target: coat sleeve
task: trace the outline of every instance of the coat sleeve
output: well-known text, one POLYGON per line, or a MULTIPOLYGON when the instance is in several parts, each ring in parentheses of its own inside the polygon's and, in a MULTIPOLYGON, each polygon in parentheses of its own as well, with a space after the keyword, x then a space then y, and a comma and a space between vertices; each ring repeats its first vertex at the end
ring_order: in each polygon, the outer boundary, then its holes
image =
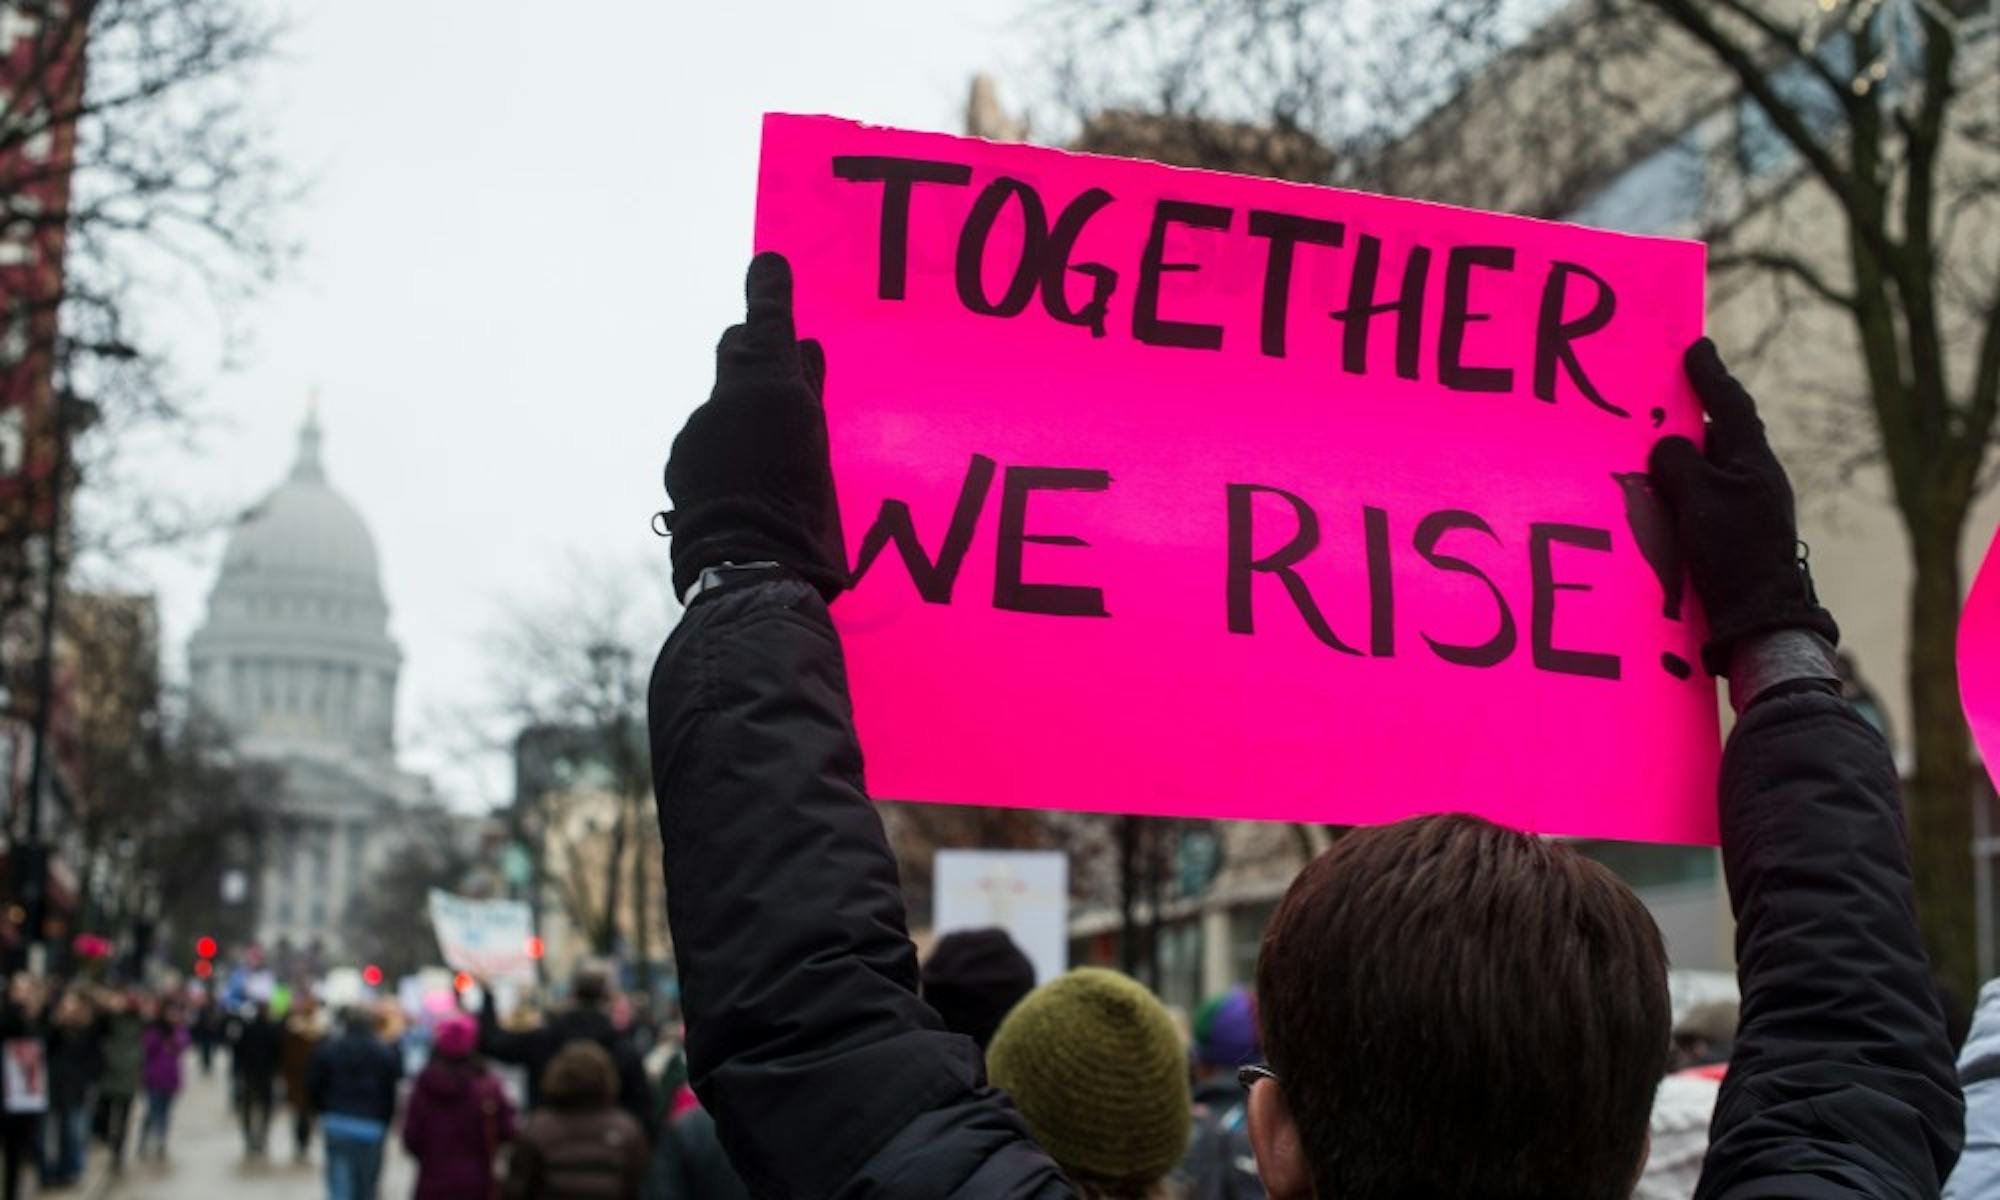
POLYGON ((840 644, 822 600, 802 581, 779 575, 723 587, 698 598, 669 639, 655 667, 650 693, 652 762, 663 837, 668 913, 682 985, 691 1081, 751 1193, 766 1197, 950 1197, 992 1158, 1007 1169, 1003 1187, 985 1171, 981 1195, 1067 1196, 1052 1163, 1034 1147, 1012 1104, 986 1084, 980 1055, 971 1040, 947 1033, 917 995, 918 974, 895 867, 881 823, 865 793, 840 644))
POLYGON ((1739 1033, 1717 1104, 1697 1200, 1750 1200, 1767 1197, 1936 1197, 1958 1154, 1963 1132, 1963 1107, 1941 1011, 1918 933, 1909 856, 1893 762, 1882 737, 1846 703, 1823 689, 1759 699, 1741 716, 1724 755, 1720 793, 1723 856, 1737 926, 1736 947, 1743 1005, 1739 1033))
POLYGON ((492 992, 488 989, 484 995, 479 1016, 479 1052, 490 1059, 514 1065, 528 1065, 535 1061, 537 1042, 542 1030, 508 1031, 500 1026, 492 992))

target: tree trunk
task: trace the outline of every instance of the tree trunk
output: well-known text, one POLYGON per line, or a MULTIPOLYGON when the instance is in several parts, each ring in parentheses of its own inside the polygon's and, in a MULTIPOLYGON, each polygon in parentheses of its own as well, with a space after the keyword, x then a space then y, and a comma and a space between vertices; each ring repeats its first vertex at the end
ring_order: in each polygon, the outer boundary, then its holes
POLYGON ((1977 989, 1972 807, 1976 777, 1969 734, 1959 702, 1955 664, 1956 630, 1962 593, 1959 551, 1965 520, 1964 506, 1938 505, 1926 509, 1913 505, 1905 517, 1912 541, 1914 576, 1910 610, 1908 680, 1915 759, 1907 803, 1919 913, 1926 945, 1936 975, 1969 1001, 1977 989))

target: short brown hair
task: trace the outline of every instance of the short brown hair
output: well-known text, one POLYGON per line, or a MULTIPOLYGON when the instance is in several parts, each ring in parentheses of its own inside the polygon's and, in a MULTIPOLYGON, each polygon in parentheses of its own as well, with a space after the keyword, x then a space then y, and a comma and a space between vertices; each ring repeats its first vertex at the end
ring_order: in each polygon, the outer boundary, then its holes
POLYGON ((1653 1097, 1669 1053, 1670 1017, 1663 941, 1647 909, 1617 876, 1572 848, 1460 814, 1353 831, 1312 862, 1292 884, 1263 936, 1257 974, 1262 1040, 1299 1132, 1319 1195, 1349 1200, 1426 1195, 1603 1200, 1628 1196, 1640 1165, 1653 1097))
POLYGON ((594 1041, 578 1039, 566 1044, 549 1062, 540 1081, 540 1099, 552 1107, 571 1110, 588 1110, 609 1107, 617 1096, 619 1081, 616 1067, 609 1053, 594 1041))

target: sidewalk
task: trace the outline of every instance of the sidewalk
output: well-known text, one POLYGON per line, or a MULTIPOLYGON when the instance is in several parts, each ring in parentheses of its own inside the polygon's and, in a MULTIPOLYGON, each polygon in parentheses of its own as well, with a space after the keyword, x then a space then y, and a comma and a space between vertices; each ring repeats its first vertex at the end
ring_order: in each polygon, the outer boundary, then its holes
MULTIPOLYGON (((281 1105, 274 1117, 270 1140, 271 1158, 260 1162, 246 1162, 240 1132, 228 1104, 226 1079, 220 1060, 214 1077, 202 1077, 192 1055, 188 1058, 189 1085, 175 1106, 166 1163, 140 1162, 129 1159, 122 1178, 108 1178, 103 1147, 94 1145, 87 1185, 75 1191, 52 1193, 101 1200, 223 1200, 238 1196, 272 1200, 319 1200, 325 1195, 320 1144, 316 1137, 306 1165, 292 1163, 290 1113, 281 1105)), ((385 1200, 409 1196, 414 1184, 414 1165, 398 1144, 388 1151, 379 1194, 385 1200)), ((136 1148, 138 1115, 135 1111, 132 1146, 136 1148)))

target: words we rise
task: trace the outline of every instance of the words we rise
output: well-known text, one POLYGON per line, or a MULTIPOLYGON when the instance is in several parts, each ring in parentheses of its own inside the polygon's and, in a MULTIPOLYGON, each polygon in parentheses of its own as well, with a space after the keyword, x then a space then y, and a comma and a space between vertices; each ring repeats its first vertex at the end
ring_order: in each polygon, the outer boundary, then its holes
MULTIPOLYGON (((1222 350, 1226 331, 1220 324, 1178 319, 1163 311, 1162 279, 1201 271, 1202 263, 1168 259, 1168 237, 1177 227, 1243 234, 1264 244, 1262 300, 1256 321, 1260 354, 1285 358, 1295 263, 1302 252, 1349 252, 1346 303, 1328 315, 1340 328, 1340 368, 1357 376, 1385 366, 1397 376, 1467 393, 1512 393, 1518 367, 1526 369, 1533 397, 1556 404, 1559 378, 1604 415, 1631 416, 1590 380, 1576 344, 1610 324, 1618 309, 1613 286, 1581 263, 1554 261, 1533 285, 1538 293, 1534 336, 1521 363, 1468 362, 1467 329, 1491 316, 1476 300, 1475 283, 1514 271, 1516 251, 1508 245, 1408 246, 1397 273, 1385 262, 1383 239, 1330 219, 1161 198, 1155 199, 1130 298, 1130 337, 1143 344, 1199 351, 1222 350), (1371 329, 1378 320, 1394 325, 1393 363, 1370 363, 1371 329), (1424 361, 1426 296, 1441 287, 1434 356, 1424 361)), ((1047 316, 1105 338, 1123 272, 1102 261, 1073 261, 1088 224, 1117 200, 1104 188, 1085 189, 1054 214, 1032 183, 1000 174, 981 186, 956 233, 953 291, 968 313, 997 318, 1019 318, 1038 300, 1047 316), (1010 212, 1022 232, 998 296, 988 290, 995 231, 1010 212), (1090 297, 1079 305, 1068 294, 1071 275, 1090 281, 1090 297)), ((974 454, 937 553, 923 548, 907 501, 887 498, 861 541, 854 572, 858 582, 893 544, 924 601, 947 605, 997 474, 1000 494, 993 603, 996 608, 1064 617, 1110 617, 1103 588, 1078 582, 1030 582, 1023 577, 1026 546, 1088 547, 1075 533, 1028 532, 1029 499, 1035 492, 1108 492, 1114 484, 1108 471, 1080 467, 1006 466, 974 454)), ((1306 500, 1280 487, 1234 482, 1224 489, 1228 531, 1224 570, 1227 626, 1232 633, 1255 634, 1252 583, 1261 574, 1277 583, 1318 643, 1355 657, 1393 657, 1398 649, 1391 519, 1386 509, 1365 504, 1360 515, 1370 601, 1367 637, 1344 637, 1333 628, 1297 567, 1321 545, 1320 516, 1306 500), (1279 546, 1257 529, 1260 513, 1286 518, 1279 546)), ((1465 509, 1442 509, 1409 520, 1407 550, 1428 569, 1482 590, 1491 608, 1491 635, 1475 643, 1447 642, 1417 631, 1431 654, 1454 665, 1487 669, 1510 659, 1520 644, 1517 604, 1468 553, 1468 545, 1505 546, 1487 519, 1465 509)), ((1584 579, 1559 570, 1557 555, 1610 553, 1612 532, 1589 524, 1531 523, 1524 542, 1529 559, 1528 655, 1536 669, 1605 680, 1620 678, 1621 660, 1611 649, 1566 646, 1556 631, 1558 595, 1592 590, 1584 579)), ((830 163, 835 179, 879 188, 877 296, 887 302, 907 299, 913 197, 918 188, 970 188, 975 174, 967 163, 890 156, 835 156, 830 163)), ((1662 665, 1684 677, 1687 665, 1669 654, 1662 665)))

